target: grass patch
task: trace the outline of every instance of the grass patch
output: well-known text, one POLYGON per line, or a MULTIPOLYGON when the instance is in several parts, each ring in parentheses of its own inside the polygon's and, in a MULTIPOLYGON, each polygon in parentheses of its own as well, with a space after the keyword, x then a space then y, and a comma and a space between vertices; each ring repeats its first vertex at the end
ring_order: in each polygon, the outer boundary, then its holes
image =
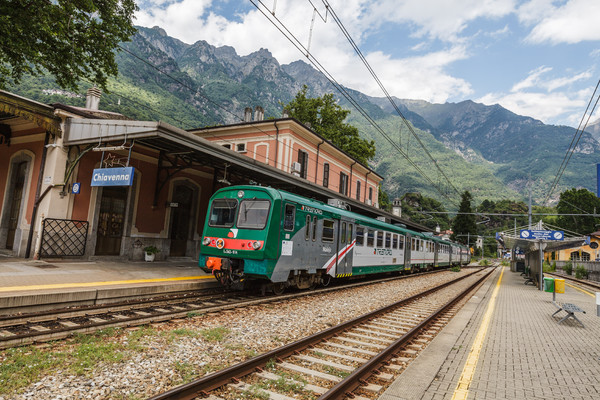
POLYGON ((62 353, 54 353, 42 351, 30 346, 9 349, 5 350, 0 360, 0 394, 4 394, 13 393, 25 387, 38 380, 47 371, 54 370, 64 363, 66 356, 62 353))
POLYGON ((202 316, 204 315, 204 313, 195 311, 191 311, 186 314, 187 319, 188 318, 192 318, 202 316))
POLYGON ((344 378, 351 374, 350 373, 345 371, 340 370, 336 368, 326 365, 323 368, 328 374, 340 377, 340 378, 344 378))
POLYGON ((227 334, 230 333, 230 330, 226 328, 222 327, 217 327, 215 328, 208 329, 202 330, 201 329, 200 334, 205 340, 210 341, 215 341, 219 342, 222 341, 227 334))
POLYGON ((101 362, 122 362, 125 358, 125 348, 123 345, 116 343, 106 342, 99 340, 81 344, 71 354, 73 361, 68 367, 69 370, 78 375, 85 375, 90 373, 95 365, 101 362))
POLYGON ((186 362, 182 362, 176 361, 173 365, 173 369, 179 374, 180 378, 180 382, 176 382, 176 384, 184 384, 190 382, 195 379, 199 375, 194 365, 186 362))

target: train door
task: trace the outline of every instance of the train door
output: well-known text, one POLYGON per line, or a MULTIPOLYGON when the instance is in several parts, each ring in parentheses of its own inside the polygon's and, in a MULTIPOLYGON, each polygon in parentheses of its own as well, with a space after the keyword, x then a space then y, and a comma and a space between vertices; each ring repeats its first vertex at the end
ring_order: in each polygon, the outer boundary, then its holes
POLYGON ((410 271, 412 268, 411 262, 412 246, 413 241, 412 240, 412 236, 409 234, 407 234, 405 239, 404 248, 404 269, 410 271))
POLYGON ((326 270, 326 273, 334 277, 338 275, 338 263, 339 241, 336 237, 336 234, 339 239, 339 226, 340 228, 339 219, 333 219, 325 218, 322 220, 322 224, 321 243, 322 241, 320 256, 327 260, 324 266, 326 270))
POLYGON ((338 262, 336 276, 348 276, 352 275, 352 271, 354 248, 355 243, 354 234, 354 223, 351 221, 342 219, 338 221, 339 226, 338 245, 338 262))
POLYGON ((438 253, 439 255, 441 245, 435 242, 433 242, 434 256, 434 261, 433 266, 435 267, 439 265, 438 257, 438 253))

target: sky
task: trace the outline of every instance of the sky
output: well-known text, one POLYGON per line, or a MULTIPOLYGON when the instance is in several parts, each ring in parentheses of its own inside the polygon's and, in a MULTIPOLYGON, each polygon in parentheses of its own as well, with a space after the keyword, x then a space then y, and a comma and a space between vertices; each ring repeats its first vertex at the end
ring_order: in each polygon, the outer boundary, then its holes
MULTIPOLYGON (((547 124, 578 126, 600 78, 600 0, 283 0, 139 0, 135 24, 148 27, 159 26, 172 36, 190 45, 202 39, 215 46, 232 46, 240 56, 247 55, 262 48, 268 49, 281 65, 298 60, 309 61, 270 21, 276 19, 343 85, 372 96, 384 97, 384 93, 357 56, 327 7, 337 16, 389 93, 399 98, 424 100, 434 103, 456 102, 471 100, 489 105, 499 104, 517 114, 533 117, 547 124)), ((592 115, 592 121, 600 118, 600 110, 592 115)))

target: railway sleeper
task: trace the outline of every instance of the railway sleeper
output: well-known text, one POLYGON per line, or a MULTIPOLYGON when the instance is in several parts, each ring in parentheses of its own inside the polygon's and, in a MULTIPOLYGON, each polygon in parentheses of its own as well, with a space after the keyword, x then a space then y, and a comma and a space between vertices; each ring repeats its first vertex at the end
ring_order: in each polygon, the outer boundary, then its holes
POLYGON ((263 371, 256 374, 260 378, 272 381, 278 381, 282 379, 287 384, 300 385, 304 390, 313 392, 319 395, 326 393, 328 389, 319 386, 301 382, 296 380, 278 375, 267 371, 263 371))
POLYGON ((261 388, 256 388, 255 386, 242 382, 231 384, 227 385, 241 392, 247 392, 254 393, 252 392, 260 393, 264 393, 268 395, 270 399, 275 400, 296 400, 295 398, 287 396, 261 388))

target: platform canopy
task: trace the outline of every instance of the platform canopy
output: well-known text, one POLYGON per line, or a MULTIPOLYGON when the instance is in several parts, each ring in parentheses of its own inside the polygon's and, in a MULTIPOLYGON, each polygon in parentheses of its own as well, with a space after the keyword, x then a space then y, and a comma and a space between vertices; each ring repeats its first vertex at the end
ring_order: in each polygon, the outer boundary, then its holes
POLYGON ((539 251, 539 246, 542 242, 542 250, 547 251, 552 251, 579 246, 585 243, 587 238, 579 234, 561 229, 544 223, 540 220, 537 224, 530 226, 524 226, 497 233, 497 240, 507 249, 511 249, 520 250, 524 253, 535 251, 539 251), (527 231, 537 233, 533 235, 529 234, 529 238, 525 238, 520 231, 527 231), (563 234, 557 234, 555 238, 550 234, 543 234, 546 232, 559 232, 563 234))

